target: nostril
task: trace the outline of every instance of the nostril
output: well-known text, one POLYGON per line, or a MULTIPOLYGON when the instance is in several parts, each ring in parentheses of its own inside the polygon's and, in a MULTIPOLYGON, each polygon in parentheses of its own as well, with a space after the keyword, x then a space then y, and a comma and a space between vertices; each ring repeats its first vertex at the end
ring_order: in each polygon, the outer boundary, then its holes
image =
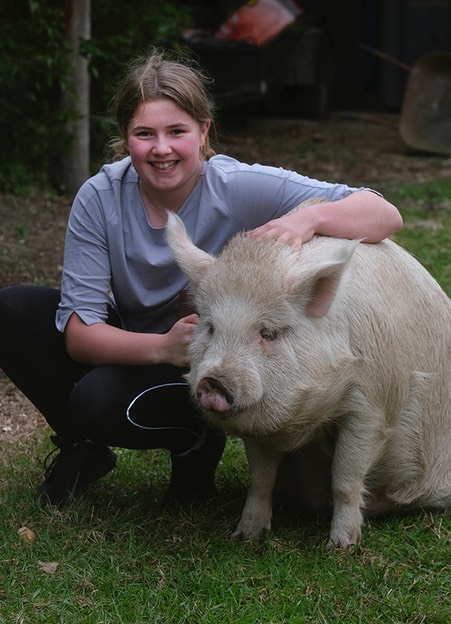
POLYGON ((197 394, 198 398, 204 392, 215 392, 221 394, 225 398, 229 405, 232 405, 234 402, 234 398, 231 392, 217 379, 210 377, 205 377, 199 382, 197 390, 197 394))

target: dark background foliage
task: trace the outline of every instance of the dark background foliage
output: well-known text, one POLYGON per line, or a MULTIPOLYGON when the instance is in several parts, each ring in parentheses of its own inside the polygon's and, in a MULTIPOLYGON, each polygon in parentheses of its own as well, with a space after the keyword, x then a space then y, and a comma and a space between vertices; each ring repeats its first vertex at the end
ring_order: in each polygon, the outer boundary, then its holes
MULTIPOLYGON (((303 116, 310 97, 315 105, 327 95, 326 111, 377 111, 400 112, 411 70, 421 57, 431 52, 451 54, 451 0, 395 0, 296 0, 304 11, 299 21, 302 29, 310 23, 324 35, 316 40, 323 43, 314 54, 309 54, 315 48, 306 44, 306 54, 291 54, 292 58, 304 60, 314 76, 309 95, 303 90, 295 97, 292 90, 267 101, 268 112, 279 115, 303 116), (388 54, 389 61, 373 52, 377 49, 388 54), (408 69, 400 69, 397 60, 408 69)), ((68 78, 73 51, 65 38, 65 8, 76 0, 0 0, 0 121, 2 132, 2 149, 0 153, 0 191, 25 193, 35 186, 47 186, 57 178, 65 155, 71 152, 73 133, 69 135, 68 122, 75 118, 75 111, 61 105, 61 95, 74 89, 68 78)), ((114 133, 107 113, 116 83, 130 61, 153 45, 181 50, 180 32, 186 27, 195 27, 214 32, 222 21, 245 0, 91 0, 91 38, 81 44, 82 53, 89 57, 91 74, 90 121, 91 172, 95 172, 105 159, 104 146, 114 133)), ((197 58, 215 80, 215 98, 221 110, 221 102, 217 95, 222 75, 232 76, 234 91, 242 93, 246 76, 246 56, 231 62, 228 55, 219 59, 220 70, 215 71, 209 66, 216 56, 208 50, 197 58)), ((271 48, 267 55, 282 78, 283 64, 271 48)), ((262 72, 259 64, 251 76, 254 83, 262 84, 262 72)), ((246 111, 251 119, 256 110, 253 101, 246 111)), ((447 70, 451 78, 451 64, 447 70)), ((60 191, 65 185, 56 185, 60 191)))
MULTIPOLYGON (((62 92, 72 87, 67 81, 68 63, 71 50, 65 39, 63 2, 56 0, 3 0, 3 13, 0 29, 0 119, 3 147, 0 154, 0 190, 14 192, 25 190, 34 184, 44 183, 50 179, 53 167, 58 163, 70 140, 65 126, 72 113, 61 108, 60 101, 62 92)), ((105 137, 110 134, 107 113, 115 84, 130 60, 140 53, 144 53, 152 46, 176 46, 181 28, 189 23, 188 12, 164 0, 134 0, 132 10, 129 2, 122 0, 94 0, 91 10, 91 40, 83 43, 82 50, 90 58, 91 86, 91 138, 93 155, 100 158, 105 137)))

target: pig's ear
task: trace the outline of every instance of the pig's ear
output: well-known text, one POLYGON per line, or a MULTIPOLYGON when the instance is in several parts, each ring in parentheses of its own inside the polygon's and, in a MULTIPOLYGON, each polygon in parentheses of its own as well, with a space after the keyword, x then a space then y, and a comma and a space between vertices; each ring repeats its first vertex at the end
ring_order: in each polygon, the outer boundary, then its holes
POLYGON ((196 287, 206 272, 216 261, 214 257, 203 251, 194 245, 188 236, 183 221, 174 213, 168 211, 168 218, 166 230, 167 241, 179 266, 188 278, 191 284, 196 287))
POLYGON ((301 274, 298 284, 298 292, 301 298, 303 309, 305 313, 308 317, 321 318, 325 316, 329 311, 332 304, 335 299, 344 275, 359 241, 343 241, 343 245, 334 249, 332 254, 313 263, 308 262, 301 274))

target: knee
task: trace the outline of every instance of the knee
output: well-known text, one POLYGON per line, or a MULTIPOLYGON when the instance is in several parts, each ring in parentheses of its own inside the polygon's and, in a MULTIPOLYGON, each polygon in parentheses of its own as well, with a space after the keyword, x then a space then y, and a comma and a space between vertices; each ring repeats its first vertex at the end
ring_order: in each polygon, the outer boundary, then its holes
POLYGON ((55 312, 59 302, 59 291, 55 289, 43 287, 24 285, 12 285, 0 288, 0 324, 2 328, 9 327, 13 324, 17 325, 21 325, 24 319, 28 319, 33 315, 39 314, 43 309, 49 309, 55 312))
POLYGON ((127 384, 128 379, 126 373, 124 381, 121 367, 107 366, 100 366, 91 370, 80 379, 74 387, 69 398, 70 417, 79 435, 98 443, 129 448, 143 448, 141 430, 133 431, 126 417, 126 413, 130 396, 130 389, 127 384))
POLYGON ((0 289, 0 317, 2 324, 10 318, 14 318, 21 309, 21 295, 22 287, 18 286, 8 286, 0 289))
POLYGON ((93 370, 91 372, 83 376, 75 385, 70 395, 69 402, 69 409, 79 423, 92 421, 93 417, 98 414, 101 403, 103 402, 102 397, 103 393, 93 379, 93 370))
POLYGON ((87 432, 94 432, 112 423, 118 410, 118 403, 116 394, 114 391, 114 385, 105 370, 108 367, 96 367, 83 376, 79 380, 75 385, 69 397, 69 409, 72 416, 78 427, 87 432))
POLYGON ((19 286, 9 286, 0 289, 0 330, 1 342, 4 347, 7 344, 15 342, 17 334, 24 325, 24 317, 30 314, 29 306, 26 305, 23 295, 23 287, 19 286))

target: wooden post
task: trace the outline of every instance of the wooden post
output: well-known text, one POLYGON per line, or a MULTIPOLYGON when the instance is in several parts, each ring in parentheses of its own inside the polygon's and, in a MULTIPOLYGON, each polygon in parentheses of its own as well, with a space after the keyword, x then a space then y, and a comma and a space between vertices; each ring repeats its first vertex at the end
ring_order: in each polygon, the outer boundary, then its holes
POLYGON ((91 36, 91 0, 65 0, 65 27, 66 37, 73 50, 70 60, 68 79, 69 86, 62 97, 62 108, 76 112, 76 118, 68 122, 67 129, 72 138, 68 151, 62 154, 60 182, 61 189, 70 194, 74 195, 82 183, 89 177, 90 151, 90 126, 89 122, 90 108, 90 80, 88 68, 88 59, 79 53, 80 43, 91 36))

